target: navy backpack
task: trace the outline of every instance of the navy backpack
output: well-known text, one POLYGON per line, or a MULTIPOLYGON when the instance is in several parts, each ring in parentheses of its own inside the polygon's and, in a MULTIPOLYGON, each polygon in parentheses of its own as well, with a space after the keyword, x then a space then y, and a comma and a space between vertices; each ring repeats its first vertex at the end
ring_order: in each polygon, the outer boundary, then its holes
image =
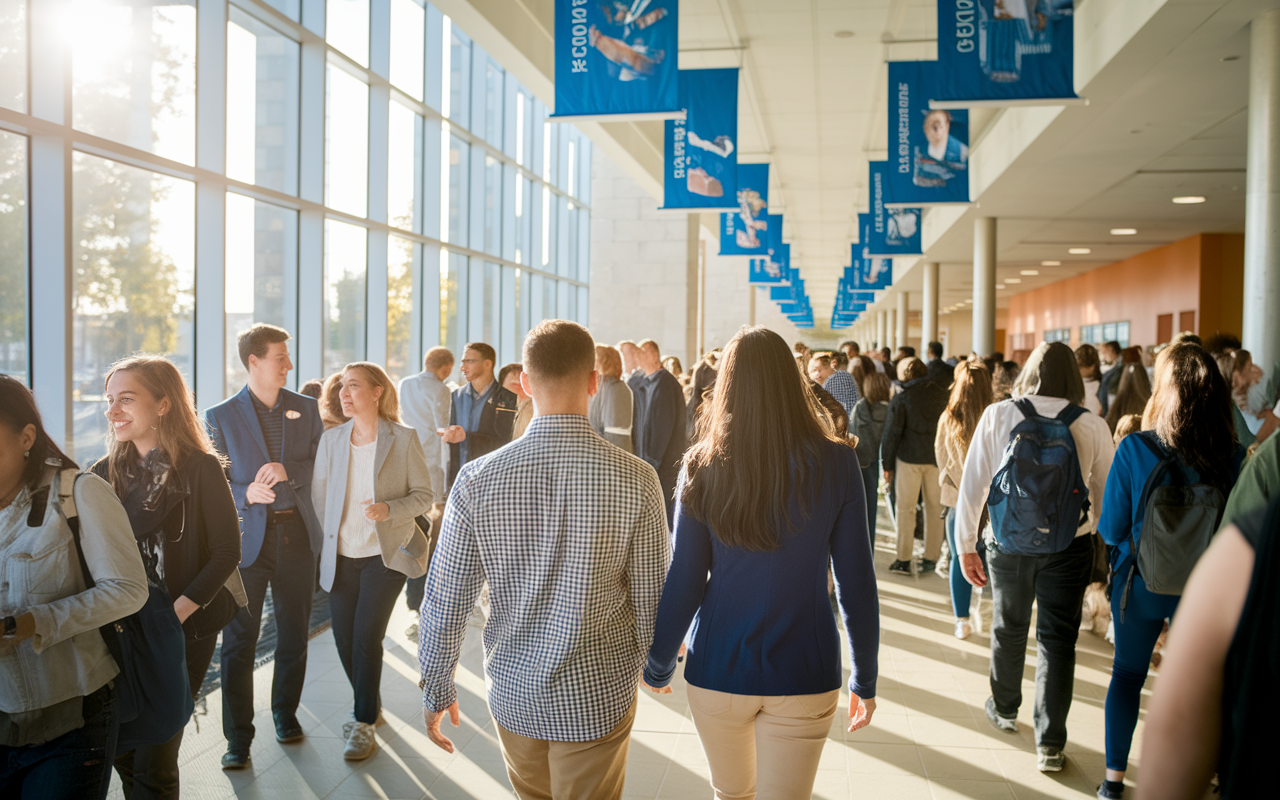
POLYGON ((1056 417, 1042 417, 1028 399, 1021 398, 1013 402, 1026 418, 1014 427, 1001 464, 992 481, 987 502, 992 530, 1000 550, 1016 555, 1041 556, 1061 552, 1071 545, 1088 510, 1088 492, 1080 468, 1078 454, 1069 426, 1086 411, 1083 407, 1069 403, 1056 417))

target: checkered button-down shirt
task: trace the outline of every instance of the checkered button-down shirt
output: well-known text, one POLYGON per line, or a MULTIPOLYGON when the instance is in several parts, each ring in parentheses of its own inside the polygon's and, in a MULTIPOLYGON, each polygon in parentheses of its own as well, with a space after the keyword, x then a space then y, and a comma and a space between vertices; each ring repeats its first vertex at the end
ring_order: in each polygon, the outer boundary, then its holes
POLYGON ((440 540, 426 583, 419 647, 425 705, 433 711, 445 710, 456 698, 454 675, 469 615, 485 580, 489 582, 491 614, 483 633, 489 706, 503 728, 529 738, 558 741, 590 741, 614 730, 636 698, 637 683, 653 634, 655 617, 670 559, 665 509, 657 476, 649 465, 596 435, 585 415, 536 416, 522 438, 461 468, 446 507, 440 540))

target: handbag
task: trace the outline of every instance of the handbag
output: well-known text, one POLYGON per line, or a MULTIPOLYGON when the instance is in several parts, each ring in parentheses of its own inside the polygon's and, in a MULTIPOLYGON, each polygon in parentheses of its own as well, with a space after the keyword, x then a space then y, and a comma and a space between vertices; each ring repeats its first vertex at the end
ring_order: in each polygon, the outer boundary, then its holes
MULTIPOLYGON (((114 713, 120 721, 117 751, 123 753, 144 745, 162 745, 183 730, 193 713, 193 702, 186 665, 185 635, 166 590, 149 582, 149 596, 140 611, 99 628, 105 643, 120 669, 116 684, 114 713)), ((81 573, 86 590, 96 585, 84 556, 78 516, 74 496, 75 470, 66 469, 59 472, 58 512, 71 530, 81 573)))

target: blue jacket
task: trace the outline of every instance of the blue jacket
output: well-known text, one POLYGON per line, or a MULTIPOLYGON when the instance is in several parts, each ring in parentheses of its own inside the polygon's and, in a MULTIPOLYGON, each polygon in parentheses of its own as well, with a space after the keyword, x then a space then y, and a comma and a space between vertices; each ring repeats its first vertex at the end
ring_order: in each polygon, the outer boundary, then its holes
MULTIPOLYGON (((252 565, 259 555, 265 532, 268 505, 246 503, 246 491, 263 465, 271 461, 247 384, 237 394, 206 411, 206 423, 215 448, 230 459, 227 475, 240 519, 241 532, 242 568, 252 565)), ((272 487, 279 497, 281 492, 292 492, 294 502, 307 529, 313 554, 321 552, 322 531, 314 511, 309 490, 319 441, 324 431, 315 399, 281 388, 281 398, 285 412, 282 461, 289 479, 272 487), (298 417, 290 418, 289 412, 297 412, 298 417)))

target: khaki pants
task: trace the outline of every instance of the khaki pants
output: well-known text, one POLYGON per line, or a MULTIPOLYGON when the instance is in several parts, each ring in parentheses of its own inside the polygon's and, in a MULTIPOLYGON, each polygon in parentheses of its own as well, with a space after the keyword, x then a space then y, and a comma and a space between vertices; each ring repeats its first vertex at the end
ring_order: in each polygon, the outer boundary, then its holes
POLYGON ((933 465, 907 463, 897 459, 894 478, 896 487, 897 560, 911 561, 913 557, 914 539, 918 500, 923 489, 925 516, 924 525, 925 539, 924 559, 936 562, 940 556, 943 537, 943 522, 941 516, 939 469, 933 465))
POLYGON ((509 731, 496 724, 510 782, 520 800, 617 800, 622 797, 631 729, 635 719, 637 705, 634 700, 629 710, 618 725, 604 737, 586 742, 566 742, 531 739, 509 731))
POLYGON ((810 695, 765 697, 730 694, 688 685, 687 691, 694 722, 709 764, 712 786, 718 800, 808 800, 811 796, 822 750, 832 726, 840 695, 839 690, 810 695))

